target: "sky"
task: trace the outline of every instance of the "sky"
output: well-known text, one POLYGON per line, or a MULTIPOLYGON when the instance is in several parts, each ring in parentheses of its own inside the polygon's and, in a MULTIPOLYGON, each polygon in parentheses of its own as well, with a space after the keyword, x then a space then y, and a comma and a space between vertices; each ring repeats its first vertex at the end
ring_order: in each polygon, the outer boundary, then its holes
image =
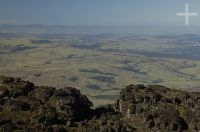
POLYGON ((200 4, 200 0, 136 0, 0 0, 0 24, 9 24, 32 25, 38 24, 47 25, 87 25, 91 26, 100 25, 112 25, 116 26, 121 25, 128 25, 132 26, 139 25, 151 25, 170 26, 185 25, 185 18, 176 16, 177 12, 185 12, 185 4, 188 3, 190 12, 195 12, 199 13, 198 17, 189 17, 189 26, 200 26, 200 4))

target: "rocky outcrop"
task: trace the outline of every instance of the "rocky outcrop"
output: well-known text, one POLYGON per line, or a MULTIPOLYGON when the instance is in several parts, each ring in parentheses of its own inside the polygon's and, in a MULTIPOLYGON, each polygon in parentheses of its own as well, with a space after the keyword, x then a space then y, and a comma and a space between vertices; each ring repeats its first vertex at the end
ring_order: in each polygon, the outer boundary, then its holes
POLYGON ((162 86, 154 85, 150 85, 145 87, 144 85, 130 85, 121 91, 120 96, 115 105, 115 110, 121 113, 130 121, 128 122, 133 122, 140 121, 140 125, 138 129, 142 129, 142 131, 149 131, 147 130, 156 131, 167 131, 165 132, 174 131, 189 131, 196 132, 200 131, 200 94, 195 92, 191 93, 183 91, 177 90, 173 90, 162 86))
POLYGON ((114 132, 153 131, 169 132, 174 131, 188 131, 196 132, 200 131, 200 93, 191 93, 177 90, 173 90, 162 86, 154 85, 147 86, 141 85, 130 85, 124 89, 121 90, 120 95, 115 104, 104 106, 94 109, 91 108, 92 104, 85 95, 82 95, 79 90, 69 87, 58 89, 50 87, 40 86, 35 86, 33 83, 16 78, 6 77, 1 76, 0 79, 0 131, 21 131, 36 132, 34 131, 43 132, 63 132, 70 131, 89 132, 114 132))
POLYGON ((45 131, 54 125, 71 126, 75 122, 83 120, 91 116, 92 111, 90 108, 92 104, 87 97, 81 94, 80 91, 74 88, 68 87, 61 89, 56 90, 55 88, 47 87, 42 87, 34 86, 34 84, 27 81, 24 81, 20 79, 8 77, 0 77, 0 119, 1 117, 0 124, 0 131, 21 130, 25 129, 26 131, 31 130, 35 131, 36 127, 40 132, 40 129, 45 131))

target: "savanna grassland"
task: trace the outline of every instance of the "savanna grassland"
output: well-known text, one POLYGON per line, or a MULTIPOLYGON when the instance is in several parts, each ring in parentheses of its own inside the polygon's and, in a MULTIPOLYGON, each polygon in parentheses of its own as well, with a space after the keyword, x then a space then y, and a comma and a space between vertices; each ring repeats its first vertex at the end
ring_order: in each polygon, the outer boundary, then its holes
POLYGON ((82 93, 86 94, 95 105, 112 103, 119 93, 122 88, 130 84, 155 84, 164 85, 171 88, 191 90, 196 91, 200 91, 200 39, 200 35, 192 34, 168 35, 170 34, 163 35, 131 33, 120 33, 94 32, 90 29, 84 29, 88 32, 82 32, 77 29, 75 33, 73 28, 62 27, 56 28, 35 26, 29 27, 22 27, 1 28, 0 33, 0 75, 19 77, 32 82, 38 85, 46 85, 59 88, 67 86, 72 86, 80 89, 82 93))

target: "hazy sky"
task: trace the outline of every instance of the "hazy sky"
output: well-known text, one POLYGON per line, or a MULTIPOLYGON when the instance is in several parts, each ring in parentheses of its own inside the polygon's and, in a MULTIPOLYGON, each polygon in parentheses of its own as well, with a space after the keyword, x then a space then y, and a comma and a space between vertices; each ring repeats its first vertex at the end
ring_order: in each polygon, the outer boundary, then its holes
POLYGON ((185 8, 185 3, 189 3, 189 12, 197 12, 199 13, 198 17, 190 17, 189 25, 200 25, 200 0, 0 0, 0 25, 5 23, 10 24, 34 24, 57 25, 159 25, 163 26, 170 25, 184 25, 185 21, 185 17, 177 17, 176 14, 178 12, 184 12, 185 8))

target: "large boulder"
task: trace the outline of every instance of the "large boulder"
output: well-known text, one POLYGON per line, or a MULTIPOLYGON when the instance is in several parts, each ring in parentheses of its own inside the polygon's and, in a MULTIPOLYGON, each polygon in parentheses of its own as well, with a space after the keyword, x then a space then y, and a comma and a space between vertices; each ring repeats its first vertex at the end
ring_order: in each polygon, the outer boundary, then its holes
POLYGON ((92 102, 89 101, 87 97, 81 94, 80 91, 74 88, 70 87, 65 87, 67 88, 60 89, 55 91, 53 95, 49 100, 48 102, 50 106, 55 108, 57 111, 61 113, 65 113, 67 117, 68 117, 72 120, 79 120, 83 119, 87 117, 89 113, 88 112, 90 111, 90 107, 93 105, 92 102))
POLYGON ((50 97, 54 94, 55 88, 51 87, 47 87, 41 86, 39 87, 35 87, 35 89, 29 93, 29 97, 33 97, 38 99, 43 103, 44 103, 49 100, 50 97))

